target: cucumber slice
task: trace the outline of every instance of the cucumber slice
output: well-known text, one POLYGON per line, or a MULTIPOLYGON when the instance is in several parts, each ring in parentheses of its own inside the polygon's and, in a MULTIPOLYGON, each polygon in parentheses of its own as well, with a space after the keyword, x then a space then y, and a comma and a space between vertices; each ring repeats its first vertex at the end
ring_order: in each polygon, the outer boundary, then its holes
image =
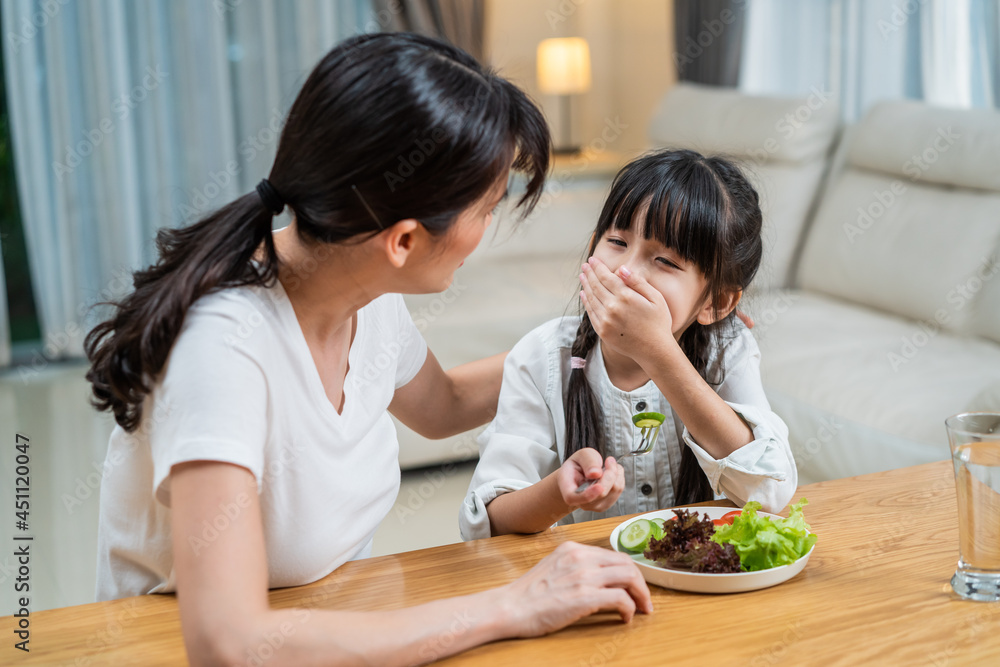
POLYGON ((632 418, 634 425, 640 428, 651 428, 663 424, 665 420, 665 415, 655 412, 644 412, 634 415, 632 418))
POLYGON ((639 553, 644 551, 653 532, 653 525, 649 520, 643 519, 637 519, 627 526, 620 532, 619 539, 619 546, 625 551, 631 553, 639 553))

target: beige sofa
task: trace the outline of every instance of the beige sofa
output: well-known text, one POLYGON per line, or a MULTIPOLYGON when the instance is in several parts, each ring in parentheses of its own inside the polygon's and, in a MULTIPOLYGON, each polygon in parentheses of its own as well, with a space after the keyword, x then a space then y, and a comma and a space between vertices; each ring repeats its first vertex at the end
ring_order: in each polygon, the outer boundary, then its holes
MULTIPOLYGON (((911 102, 878 103, 856 126, 840 127, 836 102, 820 90, 800 99, 752 97, 729 91, 679 84, 665 96, 649 129, 652 146, 690 147, 708 153, 725 153, 744 161, 762 195, 766 252, 760 274, 743 305, 758 321, 754 331, 762 347, 764 386, 776 412, 786 420, 803 483, 943 459, 949 456, 943 422, 948 415, 967 410, 1000 409, 1000 112, 942 109, 911 102)), ((508 241, 481 248, 457 277, 464 290, 425 331, 430 344, 446 363, 456 363, 506 348, 537 323, 564 313, 573 301, 575 269, 607 188, 605 181, 566 186, 508 241)), ((402 434, 401 457, 404 465, 475 456, 475 441, 467 435, 438 446, 402 434)), ((416 314, 439 296, 410 300, 416 314)))

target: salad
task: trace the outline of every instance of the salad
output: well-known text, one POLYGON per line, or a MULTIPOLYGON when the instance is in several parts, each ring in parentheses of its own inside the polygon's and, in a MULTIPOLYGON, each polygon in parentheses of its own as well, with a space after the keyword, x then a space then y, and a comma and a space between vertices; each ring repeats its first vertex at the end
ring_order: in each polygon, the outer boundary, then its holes
POLYGON ((660 566, 703 573, 722 573, 753 572, 790 564, 807 554, 817 540, 804 519, 802 508, 809 502, 804 498, 790 507, 789 518, 762 516, 758 514, 761 504, 755 501, 748 502, 742 510, 733 511, 714 521, 689 510, 676 510, 673 518, 667 521, 660 519, 636 519, 619 533, 619 546, 624 552, 643 555, 660 566))

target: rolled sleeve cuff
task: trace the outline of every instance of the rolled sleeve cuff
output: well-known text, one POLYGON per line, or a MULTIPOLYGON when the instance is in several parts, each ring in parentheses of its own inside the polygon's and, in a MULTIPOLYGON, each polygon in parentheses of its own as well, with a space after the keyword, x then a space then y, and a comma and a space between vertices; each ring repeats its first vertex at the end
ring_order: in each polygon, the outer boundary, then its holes
POLYGON ((524 480, 508 479, 502 479, 484 483, 469 492, 462 505, 460 513, 460 532, 462 539, 466 541, 492 537, 490 521, 486 506, 498 496, 530 487, 531 483, 524 480))
POLYGON ((791 479, 786 465, 787 457, 775 457, 771 454, 781 449, 784 440, 768 422, 757 407, 726 402, 751 426, 754 440, 721 459, 715 459, 696 442, 685 426, 682 436, 685 443, 691 449, 710 482, 713 492, 717 495, 725 495, 738 504, 743 504, 751 496, 770 507, 764 511, 776 511, 784 507, 785 502, 775 509, 773 505, 778 499, 770 499, 771 493, 764 491, 764 487, 774 486, 773 481, 782 486, 791 479), (758 498, 758 491, 762 492, 765 498, 758 498), (782 466, 775 465, 777 459, 781 460, 782 466), (740 491, 734 494, 734 487, 740 491))

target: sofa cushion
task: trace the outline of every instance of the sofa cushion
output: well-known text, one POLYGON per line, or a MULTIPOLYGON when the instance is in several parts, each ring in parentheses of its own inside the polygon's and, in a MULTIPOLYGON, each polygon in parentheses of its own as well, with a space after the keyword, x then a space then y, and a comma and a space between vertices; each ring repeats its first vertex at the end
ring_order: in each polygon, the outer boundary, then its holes
POLYGON ((818 91, 806 97, 777 97, 745 95, 736 90, 679 82, 669 90, 661 101, 650 124, 649 137, 654 144, 664 146, 697 146, 708 153, 724 153, 751 158, 757 162, 780 162, 799 164, 826 157, 839 123, 837 105, 828 94, 818 91))
POLYGON ((996 255, 1000 242, 1000 170, 995 166, 1000 137, 1000 113, 942 109, 917 104, 889 102, 876 105, 851 133, 844 168, 832 176, 808 233, 798 267, 797 285, 964 334, 977 334, 1000 340, 1000 290, 989 284, 997 274, 996 255))
POLYGON ((741 160, 760 195, 764 222, 764 258, 753 287, 757 290, 786 285, 804 224, 825 170, 827 156, 837 132, 838 122, 837 106, 821 90, 803 98, 759 97, 743 95, 733 90, 682 83, 674 86, 663 98, 652 120, 649 132, 651 142, 657 147, 688 148, 707 154, 722 154, 741 160))
POLYGON ((982 275, 992 275, 991 257, 1000 240, 1000 194, 914 183, 880 173, 850 167, 837 178, 823 198, 807 238, 799 266, 799 286, 918 320, 940 323, 945 329, 968 334, 975 301, 982 290, 982 275))
POLYGON ((773 292, 747 301, 746 307, 759 322, 753 331, 761 346, 763 383, 775 410, 789 424, 791 441, 802 480, 814 481, 948 458, 944 419, 977 404, 988 389, 1000 384, 1000 346, 984 340, 966 338, 826 296, 803 291, 773 292))
POLYGON ((987 109, 962 110, 934 107, 914 101, 886 101, 873 106, 859 126, 850 147, 849 160, 855 166, 923 182, 1000 192, 1000 169, 997 161, 1000 154, 1000 113, 987 109))

